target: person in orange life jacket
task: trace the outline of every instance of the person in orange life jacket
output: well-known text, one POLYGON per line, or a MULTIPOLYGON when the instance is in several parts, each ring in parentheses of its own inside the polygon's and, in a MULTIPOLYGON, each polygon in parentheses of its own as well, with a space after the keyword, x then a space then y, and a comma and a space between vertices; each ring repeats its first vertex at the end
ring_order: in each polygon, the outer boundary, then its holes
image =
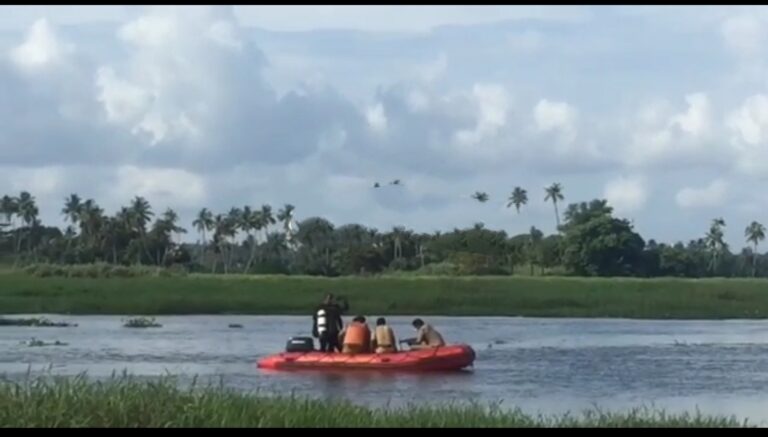
POLYGON ((342 345, 342 352, 350 354, 369 353, 369 349, 371 340, 371 333, 364 316, 356 316, 353 320, 341 333, 340 338, 343 338, 342 345))
POLYGON ((417 335, 415 339, 415 343, 409 347, 412 349, 420 349, 435 348, 445 346, 445 342, 441 334, 429 324, 425 324, 421 319, 418 318, 413 320, 412 324, 417 330, 417 335))
POLYGON ((343 323, 341 315, 348 306, 347 302, 344 299, 344 308, 340 307, 335 301, 333 294, 328 293, 321 304, 317 307, 313 316, 313 336, 319 339, 321 351, 328 352, 341 351, 341 347, 339 343, 339 333, 343 327, 343 323))
POLYGON ((376 327, 371 338, 371 350, 378 354, 383 353, 392 353, 397 352, 397 342, 393 331, 391 327, 387 325, 385 318, 381 317, 376 320, 376 327))

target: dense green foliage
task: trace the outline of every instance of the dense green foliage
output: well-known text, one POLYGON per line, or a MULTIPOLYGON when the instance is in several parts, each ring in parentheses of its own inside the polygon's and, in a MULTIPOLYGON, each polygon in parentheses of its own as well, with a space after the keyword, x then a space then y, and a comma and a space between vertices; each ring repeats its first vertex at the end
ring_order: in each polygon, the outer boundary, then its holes
POLYGON ((665 279, 546 277, 457 277, 411 276, 364 278, 358 277, 325 278, 321 277, 189 274, 185 276, 97 277, 58 278, 38 277, 23 273, 0 273, 0 307, 3 313, 30 314, 136 314, 151 315, 174 314, 287 314, 306 315, 328 291, 348 297, 351 307, 350 312, 368 315, 415 315, 589 317, 665 318, 687 319, 768 318, 768 295, 764 279, 665 279))
MULTIPOLYGON (((40 224, 35 198, 25 191, 16 197, 4 196, 0 203, 0 257, 18 266, 41 262, 62 265, 100 262, 114 265, 113 276, 125 276, 130 271, 116 267, 132 265, 172 267, 191 272, 285 274, 334 276, 404 272, 447 275, 559 275, 566 274, 584 276, 768 277, 768 255, 758 253, 759 244, 765 239, 765 227, 754 221, 744 230, 745 242, 751 246, 733 254, 723 239, 725 223, 721 218, 713 220, 711 228, 698 240, 670 245, 644 240, 628 221, 614 216, 612 209, 603 199, 568 205, 561 221, 558 206, 564 199, 562 186, 554 184, 545 190, 545 199, 553 204, 559 233, 547 236, 533 226, 527 234, 509 236, 503 231, 486 229, 482 223, 470 228, 430 234, 418 233, 399 227, 385 233, 356 223, 337 226, 320 217, 309 217, 297 223, 293 220, 294 207, 288 204, 274 215, 270 206, 233 208, 227 213, 215 215, 205 207, 191 224, 200 237, 195 244, 181 243, 180 236, 188 231, 179 225, 178 215, 170 208, 156 218, 147 199, 138 197, 110 217, 91 199, 83 201, 75 193, 66 199, 62 214, 70 224, 64 231, 40 224)), ((528 201, 528 191, 516 186, 506 205, 519 211, 528 201)), ((486 193, 476 193, 475 200, 482 202, 488 201, 486 193)))
POLYGON ((169 379, 143 383, 124 377, 94 384, 81 377, 75 379, 33 380, 20 384, 0 382, 0 427, 305 427, 509 427, 747 427, 749 423, 733 417, 696 414, 669 414, 662 411, 642 408, 620 413, 591 410, 578 414, 559 416, 530 416, 517 409, 509 411, 480 405, 425 405, 396 409, 371 409, 348 402, 330 402, 290 397, 257 396, 211 386, 186 390, 180 388, 169 379))

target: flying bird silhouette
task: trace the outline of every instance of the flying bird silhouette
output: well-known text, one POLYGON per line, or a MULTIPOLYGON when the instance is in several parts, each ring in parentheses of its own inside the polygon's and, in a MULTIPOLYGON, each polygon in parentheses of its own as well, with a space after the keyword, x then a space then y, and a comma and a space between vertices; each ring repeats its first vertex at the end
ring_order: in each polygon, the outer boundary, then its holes
POLYGON ((401 183, 400 179, 396 179, 389 183, 392 185, 401 185, 401 183))
POLYGON ((486 202, 490 199, 488 194, 484 192, 476 191, 471 197, 476 200, 482 203, 486 202))
POLYGON ((379 182, 375 182, 373 186, 375 188, 380 188, 380 186, 379 182))

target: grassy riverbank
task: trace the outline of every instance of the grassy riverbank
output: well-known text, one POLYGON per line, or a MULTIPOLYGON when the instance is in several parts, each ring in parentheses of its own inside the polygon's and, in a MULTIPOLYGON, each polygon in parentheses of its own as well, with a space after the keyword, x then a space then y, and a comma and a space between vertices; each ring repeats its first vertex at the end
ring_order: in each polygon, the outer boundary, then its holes
POLYGON ((98 384, 78 378, 67 380, 38 380, 20 384, 0 383, 0 427, 736 427, 749 425, 732 417, 717 417, 698 414, 668 414, 661 411, 642 409, 621 413, 593 411, 568 416, 529 416, 517 410, 505 411, 477 406, 425 406, 416 408, 375 410, 340 402, 328 403, 304 399, 265 397, 239 393, 219 388, 204 388, 191 391, 179 389, 168 380, 150 383, 123 378, 98 384))
POLYGON ((371 315, 423 315, 583 317, 674 318, 688 319, 763 318, 768 316, 768 281, 759 279, 641 279, 545 277, 425 277, 333 278, 265 276, 207 275, 88 278, 39 277, 23 273, 0 273, 0 313, 140 314, 151 315, 174 314, 306 314, 329 291, 349 298, 352 313, 371 315))

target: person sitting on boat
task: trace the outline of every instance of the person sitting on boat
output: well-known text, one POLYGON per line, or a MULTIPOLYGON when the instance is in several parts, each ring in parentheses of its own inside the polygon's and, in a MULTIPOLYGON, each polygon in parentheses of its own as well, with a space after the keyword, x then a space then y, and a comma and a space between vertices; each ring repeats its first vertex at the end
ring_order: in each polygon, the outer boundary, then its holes
POLYGON ((387 325, 385 318, 381 317, 376 320, 376 327, 371 339, 371 350, 378 354, 383 353, 392 353, 397 352, 397 344, 394 333, 391 327, 387 325))
POLYGON ((345 310, 336 303, 333 294, 328 293, 325 298, 322 304, 317 308, 313 317, 313 336, 319 339, 321 352, 328 352, 341 351, 341 347, 339 344, 339 333, 343 327, 343 321, 340 314, 345 310))
POLYGON ((356 316, 353 320, 342 332, 342 352, 349 354, 369 353, 370 351, 371 333, 364 316, 356 316))
POLYGON ((413 320, 412 325, 417 329, 417 333, 414 344, 410 345, 411 349, 418 349, 435 348, 445 346, 445 341, 440 333, 430 325, 423 322, 423 320, 417 318, 413 320))

